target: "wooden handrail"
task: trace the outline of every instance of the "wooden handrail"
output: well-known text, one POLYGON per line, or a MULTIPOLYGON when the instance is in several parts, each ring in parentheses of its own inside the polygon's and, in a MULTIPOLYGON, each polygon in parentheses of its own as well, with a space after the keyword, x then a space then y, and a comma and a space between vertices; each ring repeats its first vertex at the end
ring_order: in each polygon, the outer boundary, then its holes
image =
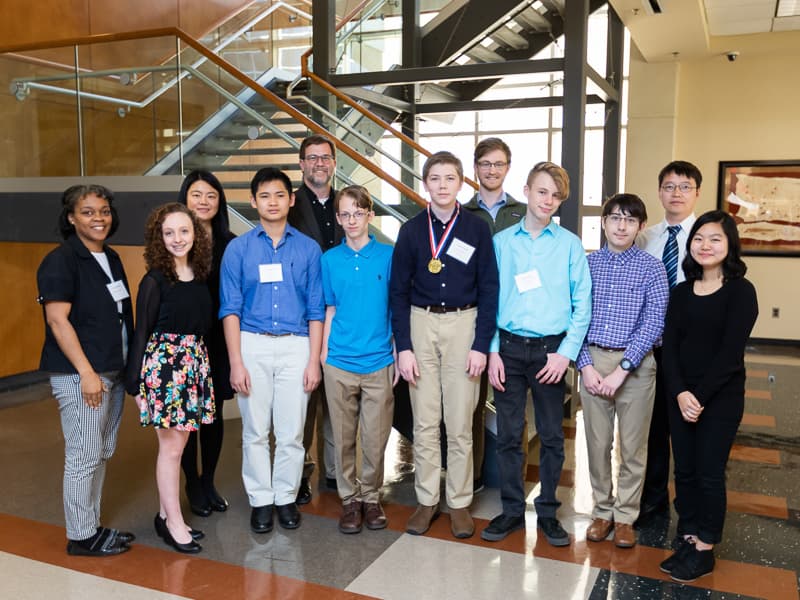
MULTIPOLYGON (((301 74, 311 80, 319 86, 342 101, 379 126, 426 157, 430 157, 432 153, 408 136, 390 126, 386 121, 366 109, 351 97, 345 94, 308 69, 308 60, 313 52, 313 48, 309 48, 306 52, 301 55, 301 74)), ((340 22, 336 29, 337 31, 356 15, 370 0, 364 0, 340 22)), ((478 184, 469 178, 465 177, 465 181, 474 189, 478 190, 478 184)))
POLYGON ((426 201, 412 189, 387 173, 347 145, 331 135, 322 127, 274 93, 258 85, 254 80, 227 61, 214 53, 181 29, 176 27, 168 27, 109 34, 101 34, 62 40, 55 42, 40 42, 4 47, 0 47, 0 53, 28 51, 69 46, 86 45, 170 36, 177 37, 246 86, 250 88, 284 112, 291 116, 315 133, 324 135, 333 141, 336 148, 381 179, 389 183, 409 199, 421 206, 426 206, 426 201))

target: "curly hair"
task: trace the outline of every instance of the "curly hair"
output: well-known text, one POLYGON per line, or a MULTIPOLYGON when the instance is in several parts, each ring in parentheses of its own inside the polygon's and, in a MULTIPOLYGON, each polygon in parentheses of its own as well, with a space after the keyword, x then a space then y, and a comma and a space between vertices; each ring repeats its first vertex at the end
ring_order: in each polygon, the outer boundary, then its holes
POLYGON ((176 202, 172 202, 158 207, 152 211, 148 218, 145 228, 145 245, 144 258, 148 269, 156 269, 160 271, 173 283, 178 281, 174 257, 167 249, 163 241, 162 229, 164 220, 169 214, 180 213, 187 215, 191 219, 194 230, 194 240, 193 245, 188 255, 188 261, 197 280, 206 281, 211 267, 212 253, 211 240, 199 221, 185 205, 176 202))

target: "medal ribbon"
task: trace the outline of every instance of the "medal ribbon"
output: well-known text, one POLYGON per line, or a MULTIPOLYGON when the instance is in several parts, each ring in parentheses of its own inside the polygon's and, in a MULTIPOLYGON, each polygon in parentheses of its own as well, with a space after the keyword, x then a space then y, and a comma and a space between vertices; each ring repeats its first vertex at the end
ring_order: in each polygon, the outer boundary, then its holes
POLYGON ((430 247, 433 259, 438 259, 440 253, 447 241, 460 214, 460 203, 456 202, 456 213, 443 233, 438 245, 435 242, 435 238, 431 215, 430 205, 428 205, 427 210, 429 229, 429 239, 430 247))

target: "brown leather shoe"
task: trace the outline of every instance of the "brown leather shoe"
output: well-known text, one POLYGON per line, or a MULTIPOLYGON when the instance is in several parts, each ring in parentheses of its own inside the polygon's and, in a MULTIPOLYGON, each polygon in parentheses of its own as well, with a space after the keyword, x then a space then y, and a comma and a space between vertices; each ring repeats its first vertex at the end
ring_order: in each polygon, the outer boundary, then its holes
POLYGON ((364 521, 367 528, 371 530, 379 530, 387 527, 387 519, 383 509, 379 502, 366 502, 364 505, 364 521))
POLYGON ((422 535, 429 530, 431 524, 440 514, 439 505, 429 506, 420 504, 408 520, 406 528, 407 533, 415 535, 422 535))
POLYGON ((594 518, 592 522, 587 529, 586 534, 587 539, 594 542, 600 542, 605 540, 611 532, 614 527, 613 521, 607 520, 600 518, 594 518))
POLYGON ((362 501, 352 501, 343 506, 343 513, 339 521, 338 528, 340 532, 347 534, 352 534, 359 533, 362 528, 362 501))
POLYGON ((454 537, 461 539, 469 538, 473 535, 475 530, 473 521, 468 508, 462 508, 460 509, 450 509, 451 529, 454 537))
POLYGON ((636 535, 632 525, 623 523, 616 523, 614 526, 614 541, 616 546, 622 548, 630 548, 636 545, 636 535))

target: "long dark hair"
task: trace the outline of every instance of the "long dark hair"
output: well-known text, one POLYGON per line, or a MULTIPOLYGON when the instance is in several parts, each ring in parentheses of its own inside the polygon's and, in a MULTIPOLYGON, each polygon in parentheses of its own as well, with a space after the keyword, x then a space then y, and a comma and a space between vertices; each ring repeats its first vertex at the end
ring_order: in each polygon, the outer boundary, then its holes
POLYGON ((724 282, 743 277, 746 273, 747 267, 741 258, 741 244, 736 224, 733 218, 726 212, 719 210, 713 210, 705 213, 698 217, 690 230, 687 241, 686 254, 682 266, 687 282, 702 279, 703 269, 693 258, 690 251, 692 239, 700 228, 709 223, 719 223, 728 242, 728 252, 721 266, 724 282))
POLYGON ((76 204, 89 195, 95 195, 107 201, 111 212, 112 220, 106 239, 110 238, 117 230, 119 226, 119 219, 118 214, 113 204, 113 193, 107 188, 103 186, 95 184, 85 185, 80 184, 69 187, 63 192, 61 197, 62 209, 58 221, 58 228, 62 238, 66 240, 69 236, 75 233, 75 227, 69 220, 69 216, 75 212, 76 204))
POLYGON ((229 225, 229 220, 225 193, 221 183, 215 175, 207 170, 198 169, 190 172, 183 180, 179 193, 178 202, 187 206, 188 194, 189 189, 196 181, 203 181, 207 183, 217 191, 219 200, 219 204, 217 214, 211 220, 212 234, 214 242, 228 240, 231 236, 229 225))

